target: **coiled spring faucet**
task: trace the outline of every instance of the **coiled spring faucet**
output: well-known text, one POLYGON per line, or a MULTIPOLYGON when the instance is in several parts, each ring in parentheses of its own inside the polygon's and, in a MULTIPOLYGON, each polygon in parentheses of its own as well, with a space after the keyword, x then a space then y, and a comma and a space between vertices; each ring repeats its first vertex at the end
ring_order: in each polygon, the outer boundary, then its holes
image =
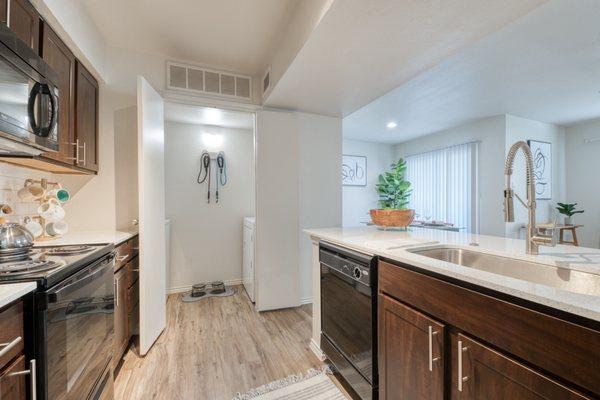
POLYGON ((526 235, 526 250, 527 254, 537 255, 539 252, 539 246, 543 245, 552 247, 556 245, 556 240, 555 229, 551 228, 545 228, 543 234, 536 226, 536 205, 535 182, 533 162, 533 157, 530 146, 524 141, 517 141, 509 150, 505 164, 504 215, 505 222, 514 222, 514 202, 513 197, 517 197, 519 201, 528 211, 528 221, 526 235), (526 181, 527 187, 526 198, 527 202, 523 201, 520 196, 513 191, 511 187, 511 178, 513 171, 514 160, 518 150, 522 150, 525 156, 526 164, 526 181), (550 231, 550 234, 545 232, 550 231))

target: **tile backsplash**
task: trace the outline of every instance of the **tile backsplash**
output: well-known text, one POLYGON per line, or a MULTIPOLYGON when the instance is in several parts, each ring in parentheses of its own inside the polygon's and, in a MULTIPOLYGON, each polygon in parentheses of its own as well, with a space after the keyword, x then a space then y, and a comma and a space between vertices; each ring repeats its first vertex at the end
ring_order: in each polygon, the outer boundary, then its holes
POLYGON ((10 205, 13 210, 12 215, 3 215, 8 221, 15 222, 22 222, 24 217, 37 214, 38 202, 24 202, 18 197, 17 193, 24 185, 25 180, 29 178, 38 180, 44 178, 51 180, 52 174, 45 172, 28 169, 4 163, 0 163, 0 203, 10 205))

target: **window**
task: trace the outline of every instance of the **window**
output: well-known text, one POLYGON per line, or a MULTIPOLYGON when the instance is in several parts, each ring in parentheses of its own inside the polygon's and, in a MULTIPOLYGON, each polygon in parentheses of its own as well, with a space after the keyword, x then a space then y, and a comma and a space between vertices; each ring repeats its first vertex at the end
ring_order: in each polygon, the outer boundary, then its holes
POLYGON ((421 220, 432 220, 450 223, 464 231, 477 233, 478 229, 477 215, 477 165, 478 143, 468 143, 406 157, 407 167, 406 178, 412 185, 412 193, 410 201, 410 205, 421 220))

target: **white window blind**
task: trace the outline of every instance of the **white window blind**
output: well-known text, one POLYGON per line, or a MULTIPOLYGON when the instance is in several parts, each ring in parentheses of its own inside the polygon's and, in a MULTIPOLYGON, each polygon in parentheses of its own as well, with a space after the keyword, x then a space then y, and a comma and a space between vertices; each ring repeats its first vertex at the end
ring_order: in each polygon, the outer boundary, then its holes
POLYGON ((412 185, 412 194, 410 200, 410 207, 415 210, 421 220, 431 220, 447 222, 469 232, 477 232, 477 163, 478 143, 467 143, 406 157, 407 167, 406 178, 412 185))

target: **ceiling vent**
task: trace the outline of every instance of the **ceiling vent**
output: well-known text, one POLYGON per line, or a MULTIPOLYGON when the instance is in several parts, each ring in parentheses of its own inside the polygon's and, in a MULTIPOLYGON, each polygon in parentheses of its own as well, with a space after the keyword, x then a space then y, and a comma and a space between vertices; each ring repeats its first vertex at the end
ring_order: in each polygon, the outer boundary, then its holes
POLYGON ((190 92, 201 94, 241 100, 251 100, 252 92, 252 78, 248 76, 204 68, 202 67, 171 62, 167 62, 167 89, 190 92))

